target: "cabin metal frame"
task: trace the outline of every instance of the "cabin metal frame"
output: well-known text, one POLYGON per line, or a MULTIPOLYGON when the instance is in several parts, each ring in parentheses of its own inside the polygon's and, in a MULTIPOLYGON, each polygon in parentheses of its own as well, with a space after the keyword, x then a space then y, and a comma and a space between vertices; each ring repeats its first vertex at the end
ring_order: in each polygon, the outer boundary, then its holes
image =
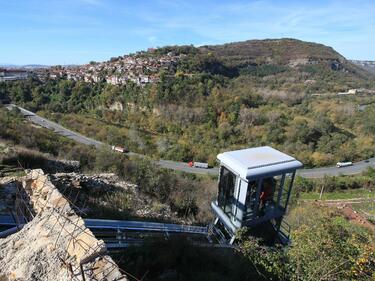
POLYGON ((216 216, 214 227, 216 227, 216 232, 225 233, 222 240, 227 240, 226 242, 232 244, 234 241, 236 233, 240 227, 252 227, 270 221, 276 232, 283 242, 287 242, 289 236, 281 230, 281 225, 286 212, 295 176, 296 170, 302 167, 302 163, 290 156, 268 146, 225 152, 220 154, 217 157, 220 162, 220 172, 218 184, 218 195, 217 200, 212 202, 211 206, 216 216), (221 230, 217 229, 221 226, 221 230))

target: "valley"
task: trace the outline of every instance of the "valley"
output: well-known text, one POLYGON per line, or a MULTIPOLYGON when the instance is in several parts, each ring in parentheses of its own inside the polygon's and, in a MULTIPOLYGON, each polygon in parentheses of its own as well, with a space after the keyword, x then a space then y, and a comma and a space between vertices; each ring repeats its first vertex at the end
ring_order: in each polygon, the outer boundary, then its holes
MULTIPOLYGON (((370 280, 374 277, 375 255, 374 231, 375 153, 375 81, 373 74, 353 63, 330 47, 320 44, 292 39, 268 39, 202 46, 167 46, 79 66, 33 69, 24 80, 0 81, 0 99, 5 105, 0 107, 0 219, 9 217, 19 206, 19 192, 14 192, 14 186, 25 187, 37 216, 5 239, 0 238, 0 265, 17 275, 34 280, 48 280, 55 271, 57 280, 65 280, 68 273, 84 278, 102 274, 98 280, 104 280, 105 268, 114 268, 115 275, 132 280, 317 280, 370 280), (222 192, 223 182, 230 186, 231 178, 218 177, 218 154, 246 148, 272 146, 305 164, 290 180, 290 169, 272 178, 260 173, 266 183, 271 182, 281 190, 275 202, 281 203, 283 184, 294 183, 293 188, 286 193, 285 220, 292 244, 279 239, 269 239, 275 229, 269 232, 270 221, 258 227, 242 227, 233 235, 234 243, 219 244, 228 237, 210 238, 216 216, 211 203, 231 194, 222 192), (99 247, 82 250, 75 238, 73 250, 66 229, 77 231, 74 220, 87 229, 78 234, 99 247), (179 230, 198 230, 210 239, 170 233, 172 228, 179 230), (57 191, 58 200, 41 195, 45 184, 57 191), (189 167, 189 161, 208 163, 209 169, 189 167), (340 168, 335 166, 337 162, 354 162, 349 166, 340 168), (40 235, 46 238, 47 247, 36 238, 40 235), (119 146, 125 153, 111 150, 111 146, 119 146), (90 256, 89 262, 81 264, 79 258, 86 259, 90 256), (103 266, 103 272, 96 272, 96 266, 103 266), (25 264, 18 271, 14 269, 19 263, 25 264), (45 209, 39 205, 40 201, 49 207, 45 209), (49 271, 44 276, 41 267, 49 271), (31 246, 25 241, 36 241, 31 246)), ((252 206, 252 197, 264 198, 264 187, 261 179, 252 195, 242 194, 240 188, 245 179, 232 182, 239 185, 233 200, 245 200, 246 208, 255 208, 254 219, 260 219, 276 206, 262 199, 252 206)), ((277 166, 291 161, 273 162, 277 166)), ((250 187, 258 178, 242 187, 250 187)), ((262 162, 261 169, 270 165, 262 162)))
MULTIPOLYGON (((35 124, 48 129, 58 134, 66 137, 83 144, 94 146, 98 148, 105 146, 105 144, 78 134, 46 119, 40 117, 34 113, 14 105, 10 105, 6 108, 11 111, 15 108, 19 109, 22 115, 35 124)), ((321 178, 325 176, 352 175, 358 174, 369 168, 375 168, 375 158, 369 158, 371 159, 366 159, 344 168, 336 167, 331 167, 306 169, 298 171, 298 175, 309 178, 321 178)), ((218 175, 219 171, 216 167, 203 168, 198 168, 190 167, 187 163, 165 160, 156 160, 155 164, 165 168, 188 173, 218 175)), ((145 156, 132 152, 127 152, 127 154, 134 156, 143 157, 145 156)))

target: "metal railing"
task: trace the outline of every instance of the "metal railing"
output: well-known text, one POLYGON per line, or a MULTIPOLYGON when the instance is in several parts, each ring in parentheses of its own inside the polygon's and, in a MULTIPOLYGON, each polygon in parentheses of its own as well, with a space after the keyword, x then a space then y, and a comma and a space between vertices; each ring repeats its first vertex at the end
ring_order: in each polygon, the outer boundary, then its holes
POLYGON ((128 230, 139 231, 162 232, 175 233, 185 233, 196 234, 207 235, 208 231, 208 227, 173 224, 159 223, 155 222, 133 221, 110 220, 96 219, 85 219, 85 225, 89 228, 94 230, 97 229, 128 230))

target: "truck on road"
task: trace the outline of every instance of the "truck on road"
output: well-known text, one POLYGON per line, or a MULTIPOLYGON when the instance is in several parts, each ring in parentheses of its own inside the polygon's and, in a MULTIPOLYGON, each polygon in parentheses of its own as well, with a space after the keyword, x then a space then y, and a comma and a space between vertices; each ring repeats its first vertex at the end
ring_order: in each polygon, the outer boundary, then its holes
POLYGON ((120 152, 121 153, 125 153, 129 152, 129 150, 123 147, 115 146, 111 146, 112 151, 120 152))
POLYGON ((187 164, 191 167, 198 168, 208 169, 209 167, 208 163, 198 162, 194 162, 192 161, 187 164))

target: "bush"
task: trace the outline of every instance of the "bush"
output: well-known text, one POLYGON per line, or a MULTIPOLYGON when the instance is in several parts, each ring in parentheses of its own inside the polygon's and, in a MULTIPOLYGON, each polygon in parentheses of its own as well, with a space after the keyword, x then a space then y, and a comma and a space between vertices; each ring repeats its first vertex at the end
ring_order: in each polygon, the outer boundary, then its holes
POLYGON ((296 177, 294 189, 297 194, 301 192, 320 192, 323 187, 325 192, 341 191, 343 190, 363 188, 371 189, 375 189, 375 182, 371 176, 371 169, 369 174, 365 174, 362 176, 343 176, 333 177, 327 176, 323 178, 319 179, 311 179, 299 177, 296 177))
POLYGON ((249 65, 245 67, 240 69, 240 74, 243 75, 251 75, 261 77, 272 75, 284 72, 288 70, 288 68, 284 66, 281 66, 269 64, 264 64, 262 65, 249 65))
POLYGON ((354 280, 370 280, 375 277, 374 272, 372 267, 375 265, 375 252, 373 236, 360 227, 356 227, 348 222, 335 212, 313 205, 308 206, 301 206, 293 210, 288 219, 293 227, 292 237, 293 243, 288 253, 289 260, 292 271, 291 280, 354 280))
POLYGON ((292 226, 292 245, 288 248, 282 248, 275 246, 266 246, 261 240, 247 237, 240 240, 240 250, 247 259, 254 264, 256 269, 263 274, 267 280, 292 280, 299 281, 304 280, 308 281, 319 280, 373 280, 375 273, 373 269, 375 265, 375 243, 373 234, 362 228, 355 226, 348 222, 338 214, 328 209, 314 205, 304 205, 293 209, 288 217, 288 221, 292 226))
POLYGON ((136 173, 132 176, 143 192, 152 196, 164 203, 170 204, 171 208, 178 213, 179 216, 186 217, 197 214, 198 209, 194 196, 194 190, 197 188, 193 181, 187 179, 177 175, 172 172, 165 170, 167 169, 156 168, 155 165, 145 160, 140 161, 136 161, 136 173))
POLYGON ((262 272, 262 274, 266 280, 290 280, 291 274, 289 259, 287 252, 285 252, 281 246, 272 247, 264 245, 260 239, 249 236, 240 242, 240 250, 243 255, 250 260, 250 262, 254 265, 258 272, 262 272))

